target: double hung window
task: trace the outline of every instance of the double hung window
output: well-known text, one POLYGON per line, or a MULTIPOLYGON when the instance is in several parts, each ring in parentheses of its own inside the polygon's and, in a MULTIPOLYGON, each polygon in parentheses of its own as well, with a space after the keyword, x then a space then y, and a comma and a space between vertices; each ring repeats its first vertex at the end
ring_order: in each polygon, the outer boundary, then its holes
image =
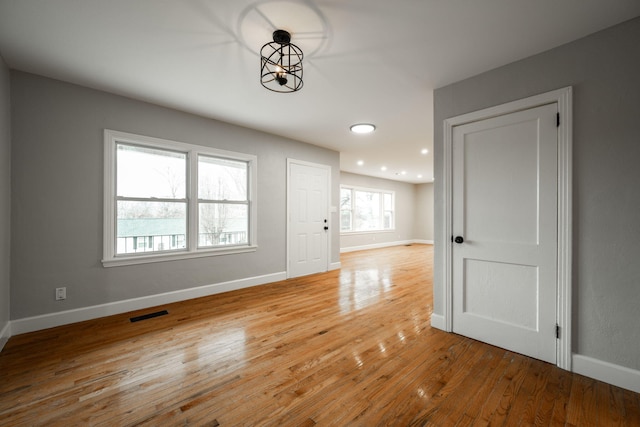
POLYGON ((218 150, 212 148, 105 130, 104 266, 122 265, 256 250, 256 214, 255 197, 257 160, 255 156, 218 150))
POLYGON ((347 186, 341 186, 340 197, 340 227, 342 233, 355 232, 368 232, 394 230, 395 226, 395 219, 394 194, 392 191, 369 189, 347 186))

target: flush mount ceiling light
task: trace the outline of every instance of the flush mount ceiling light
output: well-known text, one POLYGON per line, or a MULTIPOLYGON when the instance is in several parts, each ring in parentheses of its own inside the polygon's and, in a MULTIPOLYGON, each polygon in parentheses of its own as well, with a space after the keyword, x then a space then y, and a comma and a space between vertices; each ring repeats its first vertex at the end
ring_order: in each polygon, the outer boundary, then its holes
POLYGON ((273 32, 273 42, 266 43, 261 49, 261 84, 266 88, 272 91, 283 93, 295 92, 301 89, 303 85, 302 77, 303 73, 302 61, 303 59, 303 51, 297 46, 290 43, 291 38, 290 33, 284 30, 277 30, 273 32))
POLYGON ((351 132, 359 134, 365 134, 373 132, 376 128, 375 125, 366 123, 361 123, 359 124, 355 124, 351 126, 350 127, 351 132))

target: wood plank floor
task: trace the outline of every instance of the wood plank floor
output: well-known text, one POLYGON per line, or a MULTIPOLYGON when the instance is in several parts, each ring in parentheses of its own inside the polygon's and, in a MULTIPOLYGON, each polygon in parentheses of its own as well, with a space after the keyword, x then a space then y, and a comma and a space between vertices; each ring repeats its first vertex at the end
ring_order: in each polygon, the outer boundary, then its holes
POLYGON ((0 425, 205 426, 423 426, 509 426, 532 425, 597 426, 640 426, 639 394, 561 370, 554 366, 430 327, 432 300, 432 246, 412 245, 341 255, 342 270, 267 285, 12 337, 0 355, 0 425), (130 317, 167 309, 168 315, 130 323, 130 317))

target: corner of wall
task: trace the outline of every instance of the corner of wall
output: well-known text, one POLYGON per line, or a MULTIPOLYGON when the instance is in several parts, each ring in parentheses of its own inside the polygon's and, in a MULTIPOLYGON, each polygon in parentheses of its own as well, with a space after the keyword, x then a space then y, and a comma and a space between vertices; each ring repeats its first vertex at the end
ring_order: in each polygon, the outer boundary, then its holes
POLYGON ((11 336, 11 322, 7 321, 6 325, 0 331, 0 352, 1 352, 11 336))
POLYGON ((11 105, 10 97, 11 87, 10 69, 0 55, 0 305, 0 352, 11 335, 10 320, 10 267, 11 207, 11 105))

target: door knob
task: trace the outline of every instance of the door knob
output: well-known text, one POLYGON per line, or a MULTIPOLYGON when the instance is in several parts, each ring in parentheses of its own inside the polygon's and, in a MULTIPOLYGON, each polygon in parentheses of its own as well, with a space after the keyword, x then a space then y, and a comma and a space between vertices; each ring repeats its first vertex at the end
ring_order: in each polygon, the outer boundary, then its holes
POLYGON ((456 236, 454 240, 456 244, 462 244, 464 242, 464 238, 461 236, 456 236))

